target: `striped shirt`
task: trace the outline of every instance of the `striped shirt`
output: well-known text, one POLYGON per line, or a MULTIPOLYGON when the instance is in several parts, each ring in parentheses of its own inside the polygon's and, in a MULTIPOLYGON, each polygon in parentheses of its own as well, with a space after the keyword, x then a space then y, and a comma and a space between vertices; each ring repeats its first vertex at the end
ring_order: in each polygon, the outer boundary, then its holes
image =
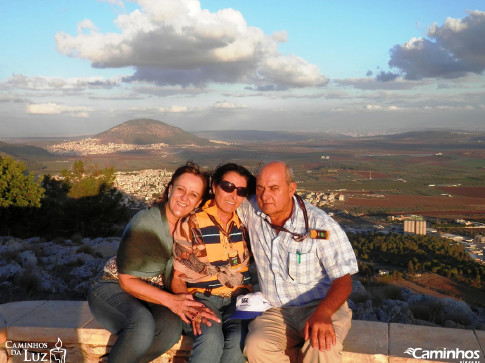
POLYGON ((221 223, 217 216, 217 206, 210 200, 204 206, 193 213, 181 219, 174 233, 174 244, 173 253, 175 269, 183 273, 186 277, 188 291, 192 293, 199 292, 203 293, 208 289, 215 295, 230 293, 240 287, 249 285, 250 276, 248 271, 249 253, 243 232, 241 222, 235 212, 225 229, 222 228, 221 223))
MULTIPOLYGON (((329 239, 315 239, 308 237, 300 242, 296 242, 289 233, 282 231, 277 234, 273 229, 264 219, 271 220, 259 207, 254 196, 249 202, 245 200, 238 210, 238 214, 244 225, 248 228, 250 239, 251 248, 256 264, 261 292, 274 307, 302 305, 324 298, 330 286, 331 281, 347 274, 353 274, 358 272, 356 257, 351 245, 345 233, 336 221, 329 216, 322 210, 304 201, 308 216, 309 229, 329 231, 329 239)), ((297 233, 305 233, 305 224, 303 212, 294 196, 293 210, 292 214, 283 227, 290 231, 297 233)))

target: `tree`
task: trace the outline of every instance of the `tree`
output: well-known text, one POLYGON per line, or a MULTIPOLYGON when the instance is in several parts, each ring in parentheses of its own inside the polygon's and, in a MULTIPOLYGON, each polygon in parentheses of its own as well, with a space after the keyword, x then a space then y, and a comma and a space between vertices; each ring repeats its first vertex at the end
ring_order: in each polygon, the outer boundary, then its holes
POLYGON ((8 156, 4 157, 0 156, 0 208, 19 207, 40 207, 42 198, 44 194, 44 190, 36 179, 32 172, 27 173, 24 164, 16 161, 12 158, 8 156))
POLYGON ((92 197, 104 193, 113 187, 115 178, 114 172, 114 168, 110 168, 98 169, 97 165, 90 165, 85 161, 78 160, 74 162, 72 170, 64 170, 60 173, 64 177, 64 182, 69 188, 68 196, 76 199, 84 197, 92 197))
POLYGON ((411 259, 408 263, 408 273, 412 275, 415 273, 413 261, 412 263, 411 259))
MULTIPOLYGON (((79 233, 86 236, 101 235, 111 235, 116 232, 125 224, 127 217, 127 209, 120 204, 122 194, 114 188, 114 183, 115 177, 113 168, 109 168, 99 169, 97 165, 91 165, 84 161, 79 160, 74 163, 71 170, 63 170, 61 174, 63 177, 63 185, 67 191, 67 199, 62 204, 63 215, 59 218, 61 223, 59 230, 63 233, 79 233)), ((53 190, 56 190, 55 185, 53 190)))

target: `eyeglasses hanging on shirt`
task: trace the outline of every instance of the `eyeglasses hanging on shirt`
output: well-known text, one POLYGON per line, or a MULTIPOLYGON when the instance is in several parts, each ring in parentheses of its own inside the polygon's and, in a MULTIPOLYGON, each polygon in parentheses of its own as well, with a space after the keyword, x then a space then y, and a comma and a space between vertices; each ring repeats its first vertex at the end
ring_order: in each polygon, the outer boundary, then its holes
POLYGON ((263 218, 273 229, 278 231, 281 232, 289 233, 296 242, 300 242, 304 240, 308 237, 309 229, 308 218, 307 211, 302 198, 298 195, 295 194, 295 196, 301 209, 303 213, 305 224, 305 232, 304 234, 292 232, 285 228, 272 224, 268 219, 268 217, 263 218))

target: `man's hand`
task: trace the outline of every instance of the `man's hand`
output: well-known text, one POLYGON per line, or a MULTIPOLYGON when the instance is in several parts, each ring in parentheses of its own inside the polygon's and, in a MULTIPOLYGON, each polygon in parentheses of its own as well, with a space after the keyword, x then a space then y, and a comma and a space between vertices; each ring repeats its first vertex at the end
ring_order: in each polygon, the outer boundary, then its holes
POLYGON ((336 335, 331 318, 334 313, 339 309, 349 296, 352 290, 352 281, 350 275, 347 274, 332 281, 331 285, 324 299, 322 300, 313 313, 308 319, 305 324, 304 332, 305 340, 311 339, 311 343, 312 347, 321 351, 330 350, 336 343, 336 335))
POLYGON ((305 324, 304 333, 304 337, 305 341, 311 338, 311 345, 312 347, 321 351, 330 350, 332 346, 336 344, 336 337, 331 318, 331 315, 319 306, 314 312, 308 319, 305 324))

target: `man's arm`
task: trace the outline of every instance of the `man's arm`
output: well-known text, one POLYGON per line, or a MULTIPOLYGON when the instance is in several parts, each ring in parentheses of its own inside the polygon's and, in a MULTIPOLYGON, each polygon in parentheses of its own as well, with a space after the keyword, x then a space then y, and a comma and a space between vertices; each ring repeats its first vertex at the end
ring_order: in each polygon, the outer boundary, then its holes
POLYGON ((336 345, 336 337, 331 318, 334 313, 345 303, 352 290, 352 282, 350 274, 347 274, 332 281, 331 285, 324 299, 319 304, 313 313, 308 319, 305 324, 304 332, 305 340, 311 339, 311 344, 313 348, 317 348, 321 351, 330 350, 332 345, 336 345))

